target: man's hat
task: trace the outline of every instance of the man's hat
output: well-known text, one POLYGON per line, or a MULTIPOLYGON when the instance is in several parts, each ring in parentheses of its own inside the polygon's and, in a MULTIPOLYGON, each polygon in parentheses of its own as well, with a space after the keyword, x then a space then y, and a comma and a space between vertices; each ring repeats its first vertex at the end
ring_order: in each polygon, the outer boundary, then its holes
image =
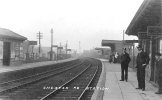
POLYGON ((161 53, 158 52, 154 55, 161 56, 161 53))
POLYGON ((138 45, 137 47, 138 49, 142 49, 142 45, 138 45))
POLYGON ((122 49, 125 51, 128 49, 124 48, 122 49))

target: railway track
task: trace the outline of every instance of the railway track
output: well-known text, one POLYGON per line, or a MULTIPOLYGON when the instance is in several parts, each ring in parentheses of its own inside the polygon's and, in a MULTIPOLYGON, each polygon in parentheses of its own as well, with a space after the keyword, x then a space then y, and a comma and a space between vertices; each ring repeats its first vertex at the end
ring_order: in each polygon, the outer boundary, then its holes
POLYGON ((99 79, 102 71, 102 62, 98 60, 97 62, 96 60, 96 63, 98 67, 98 69, 95 76, 89 85, 88 89, 86 90, 80 99, 81 100, 91 100, 92 94, 93 96, 94 91, 100 88, 101 88, 103 87, 99 87, 97 86, 98 82, 99 79))
POLYGON ((94 77, 96 74, 98 67, 99 66, 95 66, 91 65, 90 66, 86 68, 86 69, 81 72, 76 76, 72 79, 68 81, 64 84, 61 87, 60 85, 60 89, 55 90, 50 93, 44 97, 39 100, 80 100, 82 96, 88 88, 88 87, 92 81, 94 77), (67 86, 69 88, 67 89, 66 89, 67 86), (66 88, 64 89, 63 87, 64 87, 66 88))
POLYGON ((63 72, 71 69, 82 64, 82 62, 81 62, 77 64, 74 64, 64 65, 56 68, 49 71, 47 71, 40 73, 35 74, 30 76, 24 77, 18 79, 5 82, 0 83, 0 94, 3 94, 5 92, 10 91, 14 89, 19 87, 19 88, 24 86, 25 85, 31 84, 42 80, 48 78, 52 77, 52 76, 63 72))
POLYGON ((0 83, 1 81, 0 85, 1 84, 7 83, 12 81, 21 79, 27 77, 34 75, 39 74, 43 72, 48 72, 50 70, 57 69, 64 66, 70 65, 74 65, 83 61, 81 59, 77 59, 75 60, 74 60, 67 62, 55 64, 43 66, 33 68, 29 68, 21 70, 12 71, 10 72, 0 73, 0 83))
MULTIPOLYGON (((97 73, 98 67, 93 61, 87 61, 87 59, 83 61, 83 63, 78 64, 72 67, 68 67, 68 69, 63 68, 56 70, 54 71, 56 72, 51 72, 50 71, 51 75, 49 75, 41 74, 33 77, 36 77, 32 79, 32 81, 27 79, 24 85, 20 82, 15 83, 17 82, 16 81, 10 82, 13 84, 20 84, 17 86, 12 85, 9 87, 15 87, 13 88, 9 89, 11 88, 5 90, 1 92, 0 97, 0 99, 7 100, 44 100, 48 99, 55 100, 55 99, 62 100, 60 99, 66 100, 67 98, 71 98, 68 100, 72 100, 72 98, 75 100, 76 100, 76 98, 80 99, 85 92, 88 87, 97 73), (74 93, 78 95, 77 96, 73 96, 74 93), (51 74, 53 73, 55 73, 55 74, 51 74), (71 95, 68 94, 70 93, 71 95), (68 95, 69 97, 66 96, 68 95)), ((29 79, 32 78, 31 76, 29 79)), ((4 83, 7 84, 9 83, 4 83)))
MULTIPOLYGON (((49 71, 49 70, 44 72, 37 73, 30 76, 27 76, 13 80, 5 81, 5 82, 0 83, 0 87, 5 86, 5 85, 9 85, 17 82, 26 81, 28 79, 37 77, 36 78, 46 74, 48 73, 48 74, 58 70, 64 69, 64 68, 67 69, 68 67, 70 67, 70 66, 74 66, 75 64, 64 65, 64 66, 56 67, 49 71)), ((78 64, 79 65, 79 64, 78 64)), ((76 66, 77 66, 77 65, 76 66)))

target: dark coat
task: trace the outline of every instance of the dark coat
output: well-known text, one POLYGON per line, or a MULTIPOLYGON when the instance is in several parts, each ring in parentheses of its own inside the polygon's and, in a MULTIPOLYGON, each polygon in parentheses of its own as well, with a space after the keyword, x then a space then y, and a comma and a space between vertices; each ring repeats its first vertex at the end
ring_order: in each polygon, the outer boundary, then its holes
MULTIPOLYGON (((156 61, 156 66, 158 76, 160 74, 162 74, 162 59, 158 60, 160 61, 156 61)), ((161 77, 162 77, 162 76, 161 75, 161 77)))
POLYGON ((157 67, 156 72, 156 80, 159 86, 159 90, 158 91, 162 93, 162 59, 158 60, 160 61, 156 61, 156 69, 157 67))
MULTIPOLYGON (((141 66, 144 64, 148 65, 149 63, 149 59, 150 61, 149 56, 146 52, 141 51, 143 52, 139 53, 138 53, 136 61, 137 65, 137 68, 143 67, 141 66)), ((146 66, 145 65, 145 67, 146 67, 146 66)))
POLYGON ((126 54, 122 54, 121 57, 121 64, 129 64, 130 60, 131 61, 130 57, 128 53, 124 53, 126 54))

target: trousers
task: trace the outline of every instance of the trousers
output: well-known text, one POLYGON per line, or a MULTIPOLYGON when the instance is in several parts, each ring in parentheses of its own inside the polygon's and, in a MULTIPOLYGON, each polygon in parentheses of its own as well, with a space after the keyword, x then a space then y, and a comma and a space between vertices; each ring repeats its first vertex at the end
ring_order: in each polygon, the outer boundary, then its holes
POLYGON ((162 73, 159 73, 158 81, 157 82, 159 86, 159 92, 161 92, 162 94, 162 73))
POLYGON ((145 89, 145 68, 137 68, 137 76, 138 84, 138 88, 145 89))
POLYGON ((127 80, 128 78, 128 64, 121 63, 121 80, 127 80))

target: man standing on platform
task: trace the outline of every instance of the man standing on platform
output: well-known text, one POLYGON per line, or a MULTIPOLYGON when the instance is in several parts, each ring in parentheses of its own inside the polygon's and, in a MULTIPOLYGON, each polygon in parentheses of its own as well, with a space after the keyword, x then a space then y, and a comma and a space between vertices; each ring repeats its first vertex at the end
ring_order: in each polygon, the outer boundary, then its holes
POLYGON ((128 78, 128 65, 130 61, 131 60, 129 55, 126 51, 126 47, 125 49, 124 47, 123 52, 121 56, 121 80, 119 81, 124 81, 124 78, 126 82, 128 78), (125 72, 125 76, 124 74, 125 72))
POLYGON ((135 89, 142 89, 142 91, 145 91, 145 69, 148 64, 149 64, 149 59, 150 61, 149 56, 145 51, 144 53, 142 46, 140 45, 136 48, 138 49, 138 53, 136 61, 137 65, 136 67, 137 69, 137 76, 138 84, 138 88, 135 89))
POLYGON ((157 72, 156 73, 156 77, 159 88, 157 92, 154 93, 157 94, 162 94, 162 61, 161 57, 160 59, 161 55, 160 53, 156 53, 155 58, 156 56, 156 68, 157 72))

